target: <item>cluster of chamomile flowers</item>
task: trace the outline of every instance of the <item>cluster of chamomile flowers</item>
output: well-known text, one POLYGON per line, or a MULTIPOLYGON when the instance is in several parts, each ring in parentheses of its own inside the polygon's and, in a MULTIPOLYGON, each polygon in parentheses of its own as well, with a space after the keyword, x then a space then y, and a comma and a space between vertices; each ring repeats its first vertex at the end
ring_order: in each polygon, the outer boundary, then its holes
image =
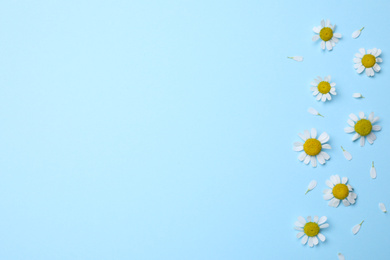
MULTIPOLYGON (((325 132, 319 134, 315 128, 310 129, 297 134, 301 140, 293 143, 293 150, 299 153, 298 160, 313 167, 317 167, 317 163, 323 165, 331 158, 327 151, 331 149, 331 145, 327 143, 331 137, 325 132)), ((379 119, 373 112, 367 115, 360 111, 357 115, 351 113, 347 121, 348 126, 343 130, 349 134, 353 134, 352 141, 360 140, 360 145, 364 147, 366 139, 369 144, 373 144, 377 137, 374 132, 382 130, 380 126, 375 124, 379 119)), ((341 204, 348 206, 355 204, 357 196, 353 188, 348 182, 348 178, 337 175, 332 175, 326 182, 327 189, 324 190, 323 200, 329 200, 328 205, 336 208, 341 204)), ((295 229, 299 231, 296 238, 300 238, 303 245, 307 244, 312 247, 320 243, 318 241, 325 241, 325 237, 322 233, 329 225, 325 216, 319 217, 317 216, 304 218, 300 216, 295 223, 295 229)), ((353 60, 355 68, 359 74, 365 71, 366 75, 370 77, 374 76, 375 72, 379 72, 381 68, 378 63, 382 62, 380 49, 367 49, 361 48, 355 55, 353 60)), ((312 28, 315 34, 311 40, 315 41, 321 40, 321 49, 331 51, 343 36, 339 33, 335 32, 336 26, 331 24, 329 20, 322 20, 320 26, 312 28)), ((336 88, 336 84, 332 81, 331 76, 322 77, 318 76, 311 83, 311 90, 313 95, 317 101, 327 102, 332 100, 332 96, 337 95, 336 88)), ((363 28, 351 34, 353 38, 358 38, 363 28)), ((362 224, 361 222, 352 229, 355 235, 359 230, 362 224)), ((316 181, 312 181, 309 185, 308 192, 317 185, 316 181)), ((352 160, 352 156, 342 148, 345 156, 348 160, 352 160)), ((372 179, 376 177, 376 172, 373 164, 372 166, 371 175, 372 179)), ((303 61, 303 57, 296 56, 294 57, 287 57, 298 61, 303 61)), ((311 108, 310 113, 322 116, 316 110, 311 108)), ((383 204, 381 202, 380 207, 383 212, 386 212, 383 204)), ((361 99, 361 95, 354 94, 353 97, 361 99)), ((340 259, 343 259, 343 255, 339 254, 340 259)))

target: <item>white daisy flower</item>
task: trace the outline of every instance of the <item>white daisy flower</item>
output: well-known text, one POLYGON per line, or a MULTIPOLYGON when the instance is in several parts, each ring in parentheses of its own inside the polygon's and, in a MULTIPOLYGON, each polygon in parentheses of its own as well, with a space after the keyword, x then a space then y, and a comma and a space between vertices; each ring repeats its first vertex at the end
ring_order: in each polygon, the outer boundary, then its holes
POLYGON ((317 159, 320 164, 325 164, 326 160, 330 160, 330 156, 325 152, 321 150, 326 149, 331 149, 331 145, 325 143, 330 139, 329 135, 325 132, 320 135, 317 140, 317 130, 312 127, 311 132, 305 130, 303 134, 299 133, 299 137, 304 141, 304 143, 300 142, 295 142, 293 149, 295 151, 303 151, 299 154, 298 159, 306 164, 311 163, 312 167, 317 167, 317 159))
POLYGON ((329 223, 325 223, 327 219, 326 215, 320 218, 316 215, 312 220, 311 216, 307 216, 307 221, 306 221, 302 216, 298 217, 298 221, 295 222, 295 229, 299 231, 301 231, 297 234, 297 238, 302 238, 301 244, 305 245, 308 241, 308 245, 311 247, 315 246, 313 245, 318 245, 320 239, 323 243, 324 242, 326 238, 325 237, 320 231, 325 228, 329 227, 329 223))
POLYGON ((320 26, 316 27, 313 28, 313 31, 319 35, 317 35, 313 36, 312 41, 316 41, 319 39, 323 40, 322 41, 321 43, 321 47, 324 51, 325 47, 329 50, 333 50, 332 49, 342 36, 340 33, 334 33, 336 25, 332 26, 332 25, 329 20, 324 21, 323 19, 320 26))
POLYGON ((339 204, 341 200, 342 201, 345 207, 355 203, 357 197, 356 193, 352 192, 353 190, 352 186, 348 184, 347 185, 348 179, 349 178, 345 177, 344 176, 341 180, 339 175, 332 175, 329 180, 326 181, 326 185, 331 189, 325 189, 323 192, 325 195, 322 197, 326 200, 330 200, 329 204, 328 205, 336 208, 339 204))
POLYGON ((358 70, 357 71, 359 74, 366 70, 366 75, 369 76, 374 76, 374 72, 379 72, 382 68, 377 64, 382 62, 382 58, 378 57, 381 53, 381 49, 377 49, 377 48, 367 50, 367 54, 364 48, 360 48, 358 53, 355 54, 356 58, 353 59, 354 63, 355 63, 354 68, 358 70))
POLYGON ((371 144, 373 144, 376 139, 376 135, 372 132, 375 131, 379 131, 381 130, 381 126, 377 125, 372 125, 375 123, 379 120, 379 117, 374 117, 374 113, 372 111, 369 115, 367 120, 363 112, 359 112, 359 115, 360 119, 354 114, 352 113, 349 115, 350 119, 349 118, 347 122, 350 126, 351 127, 347 127, 343 130, 347 133, 352 133, 356 132, 354 136, 352 137, 352 141, 354 141, 360 138, 361 136, 360 142, 360 146, 364 146, 365 142, 365 138, 367 138, 367 141, 371 144))
POLYGON ((303 61, 303 57, 301 56, 291 56, 293 57, 288 57, 286 58, 292 59, 296 61, 301 62, 303 61))
POLYGON ((311 90, 312 92, 313 90, 313 95, 316 96, 317 101, 322 100, 320 101, 325 102, 327 100, 331 100, 331 94, 333 95, 337 95, 337 94, 335 90, 336 83, 330 83, 331 79, 331 76, 327 76, 323 79, 319 76, 317 76, 311 84, 312 85, 311 90))

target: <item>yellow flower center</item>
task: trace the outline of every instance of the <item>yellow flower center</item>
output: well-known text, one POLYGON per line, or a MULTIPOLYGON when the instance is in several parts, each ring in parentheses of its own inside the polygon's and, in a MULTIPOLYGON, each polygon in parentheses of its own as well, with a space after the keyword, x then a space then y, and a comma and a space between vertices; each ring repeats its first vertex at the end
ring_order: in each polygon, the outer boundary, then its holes
POLYGON ((376 62, 376 59, 374 55, 370 54, 367 54, 363 56, 362 61, 362 65, 367 68, 370 68, 374 66, 376 62))
POLYGON ((307 236, 312 237, 316 236, 319 233, 320 229, 319 225, 317 223, 313 222, 307 222, 304 227, 304 232, 307 236))
POLYGON ((322 148, 321 142, 316 139, 312 138, 306 140, 303 146, 305 153, 311 156, 314 156, 320 153, 322 148))
POLYGON ((361 119, 355 124, 354 128, 356 132, 362 136, 366 136, 371 133, 372 127, 372 125, 370 121, 366 119, 361 119))
POLYGON ((349 190, 347 186, 348 185, 342 184, 336 184, 333 188, 332 192, 334 197, 340 200, 341 200, 345 199, 348 195, 349 194, 349 190))
POLYGON ((331 88, 331 87, 330 83, 325 81, 321 81, 318 85, 317 87, 319 92, 323 94, 325 94, 329 93, 329 92, 331 88))
POLYGON ((333 33, 332 29, 328 27, 325 27, 321 29, 320 34, 319 34, 321 39, 324 41, 328 41, 333 38, 333 33))

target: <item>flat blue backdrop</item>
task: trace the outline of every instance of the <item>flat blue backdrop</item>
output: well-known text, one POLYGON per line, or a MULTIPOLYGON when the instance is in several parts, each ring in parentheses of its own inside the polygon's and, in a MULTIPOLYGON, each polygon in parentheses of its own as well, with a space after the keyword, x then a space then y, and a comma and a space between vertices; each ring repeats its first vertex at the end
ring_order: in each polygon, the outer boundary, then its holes
POLYGON ((12 260, 101 259, 181 259, 336 259, 340 251, 349 259, 386 259, 389 252, 390 217, 378 210, 378 202, 384 202, 390 209, 389 110, 390 81, 388 20, 389 2, 349 1, 129 1, 20 1, 2 0, 0 6, 0 259, 12 260), (331 138, 331 160, 315 169, 298 161, 291 143, 299 140, 297 133, 312 127, 328 132, 331 138), (343 132, 349 113, 374 112, 381 117, 379 123, 383 128, 374 144, 362 148, 343 132), (315 248, 301 245, 292 226, 299 215, 327 215, 331 227, 324 232, 328 240, 315 248), (358 195, 356 206, 330 208, 322 197, 325 181, 332 173, 349 177, 358 195), (353 68, 353 57, 360 47, 383 49, 382 71, 373 78, 357 74, 353 68), (335 23, 343 38, 330 53, 321 51, 319 43, 312 43, 313 29, 323 18, 335 23), (318 103, 310 93, 310 82, 317 76, 331 75, 339 94, 329 103, 318 103), (305 196, 306 187, 313 178, 319 182, 317 188, 305 196), (316 117, 306 113, 309 106, 318 109, 326 118, 316 117), (372 159, 378 171, 378 179, 371 180, 369 174, 372 159), (340 145, 344 146, 355 158, 350 162, 344 159, 340 145), (352 236, 351 228, 365 219, 359 235, 352 236), (301 54, 306 59, 301 64, 285 57, 301 54), (360 38, 351 39, 352 32, 366 26, 360 38), (350 96, 359 91, 367 98, 358 101, 350 96))

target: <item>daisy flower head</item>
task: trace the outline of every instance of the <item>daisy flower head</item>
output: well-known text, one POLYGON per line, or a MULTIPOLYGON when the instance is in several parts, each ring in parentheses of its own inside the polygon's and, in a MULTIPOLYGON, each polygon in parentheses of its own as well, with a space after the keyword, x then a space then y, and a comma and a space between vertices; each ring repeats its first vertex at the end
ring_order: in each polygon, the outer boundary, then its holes
POLYGON ((357 71, 358 74, 362 73, 365 69, 367 77, 368 76, 374 76, 374 72, 379 72, 382 68, 377 64, 382 62, 382 58, 379 57, 381 53, 381 49, 377 49, 377 48, 367 50, 367 54, 365 49, 364 48, 360 48, 358 53, 355 54, 356 57, 353 60, 355 64, 354 67, 357 71))
POLYGON ((353 187, 349 184, 347 184, 348 180, 348 178, 343 176, 342 180, 339 175, 332 175, 329 180, 326 181, 326 185, 331 189, 325 189, 324 192, 325 195, 323 196, 325 200, 330 200, 329 204, 328 205, 336 208, 339 204, 341 200, 342 201, 345 207, 355 203, 357 197, 356 193, 352 192, 353 191, 353 187))
POLYGON ((297 235, 297 239, 302 238, 301 242, 304 246, 307 242, 310 247, 313 247, 314 245, 318 245, 320 239, 323 243, 324 242, 326 238, 325 237, 320 231, 325 228, 329 227, 329 223, 325 223, 327 219, 326 215, 320 218, 316 215, 312 220, 311 216, 307 216, 307 221, 301 216, 297 218, 299 219, 295 223, 295 229, 299 231, 300 231, 297 235))
POLYGON ((328 142, 330 138, 328 134, 324 131, 317 139, 317 130, 312 127, 311 132, 305 130, 303 134, 299 133, 299 137, 305 142, 295 142, 293 149, 295 151, 303 151, 299 154, 298 159, 306 164, 311 163, 312 167, 317 167, 317 159, 320 164, 325 164, 326 160, 330 160, 330 156, 322 150, 325 149, 331 149, 331 146, 325 142, 328 142))
POLYGON ((327 76, 323 79, 319 76, 318 76, 311 82, 312 88, 311 86, 311 91, 313 91, 313 95, 316 96, 317 101, 322 100, 320 101, 325 102, 327 100, 331 101, 331 95, 337 95, 336 91, 335 90, 336 83, 331 83, 331 76, 327 76))
POLYGON ((317 42, 318 38, 322 40, 321 45, 321 47, 324 51, 325 47, 330 51, 332 49, 342 36, 340 33, 334 33, 336 25, 332 25, 329 20, 324 21, 323 19, 320 26, 316 27, 313 28, 313 31, 318 34, 314 36, 313 36, 312 40, 317 42))
POLYGON ((379 117, 374 117, 374 113, 372 111, 369 115, 367 119, 366 118, 363 112, 359 112, 359 115, 360 119, 354 114, 352 113, 349 115, 350 119, 349 118, 347 122, 350 126, 345 128, 344 131, 347 133, 354 133, 355 131, 355 135, 352 137, 352 141, 354 141, 360 138, 360 145, 363 146, 365 145, 365 138, 367 138, 367 141, 371 144, 373 144, 376 139, 376 135, 372 132, 375 131, 379 131, 381 130, 381 126, 377 125, 373 125, 379 120, 379 117))

